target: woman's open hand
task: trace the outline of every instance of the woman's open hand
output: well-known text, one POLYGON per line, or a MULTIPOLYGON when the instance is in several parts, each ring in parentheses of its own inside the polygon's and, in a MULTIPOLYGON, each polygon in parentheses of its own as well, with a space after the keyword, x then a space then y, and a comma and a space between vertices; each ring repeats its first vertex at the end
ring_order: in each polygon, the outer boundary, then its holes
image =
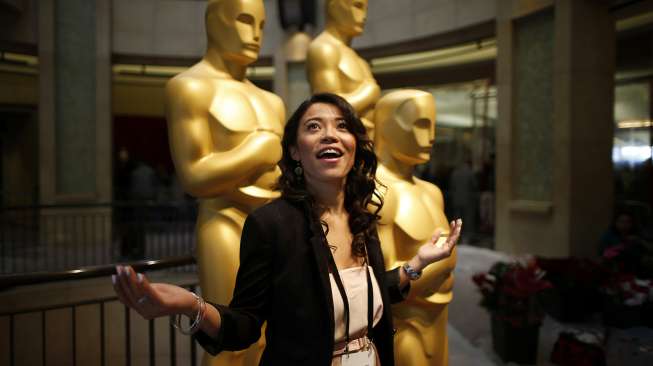
POLYGON ((429 242, 423 245, 418 249, 417 258, 421 264, 420 269, 425 267, 432 263, 439 261, 450 256, 459 238, 462 226, 462 219, 458 219, 450 222, 450 233, 446 240, 443 244, 439 245, 437 243, 443 231, 442 229, 437 229, 434 233, 429 242))
POLYGON ((133 309, 146 319, 151 319, 162 316, 177 314, 184 314, 190 317, 197 312, 197 300, 191 292, 181 287, 174 285, 162 283, 150 283, 146 277, 141 273, 136 273, 131 266, 119 266, 116 266, 116 275, 111 276, 114 289, 122 303, 133 309))

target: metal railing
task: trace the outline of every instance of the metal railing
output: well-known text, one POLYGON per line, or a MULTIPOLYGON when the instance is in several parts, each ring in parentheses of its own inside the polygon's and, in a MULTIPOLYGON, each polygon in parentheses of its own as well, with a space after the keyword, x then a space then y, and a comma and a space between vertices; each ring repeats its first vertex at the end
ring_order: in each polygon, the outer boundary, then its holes
MULTIPOLYGON (((197 365, 198 354, 195 342, 190 337, 178 338, 174 329, 169 323, 165 322, 167 333, 155 319, 147 321, 147 342, 135 336, 138 320, 134 322, 133 311, 119 303, 117 297, 112 295, 79 301, 64 302, 59 304, 25 309, 16 309, 0 313, 0 332, 8 335, 8 352, 0 357, 0 363, 12 366, 23 364, 89 364, 106 365, 123 364, 129 366, 139 361, 152 366, 159 364, 180 365, 197 365), (120 323, 124 329, 120 338, 114 330, 110 340, 109 331, 118 328, 120 323), (138 344, 147 346, 147 352, 136 353, 138 344), (26 339, 25 334, 29 334, 29 345, 19 344, 26 339), (67 326, 59 320, 70 317, 70 322, 67 326), (89 313, 97 317, 95 321, 89 320, 89 313), (160 341, 162 335, 166 338, 163 345, 160 341), (113 304, 123 309, 121 314, 113 304), (94 355, 89 359, 83 355, 94 355), (54 339, 48 335, 57 334, 54 339), (37 321, 27 321, 31 317, 37 321), (123 343, 122 347, 115 343, 123 343), (100 325, 94 328, 92 324, 100 325), (80 329, 85 330, 80 334, 80 329), (96 340, 95 344, 90 340, 96 340)), ((115 268, 111 265, 56 273, 4 275, 0 277, 0 289, 36 283, 40 284, 58 281, 74 281, 91 278, 106 278, 115 272, 115 268)), ((155 261, 145 261, 131 263, 138 272, 177 268, 194 264, 194 257, 187 256, 155 261)), ((195 292, 197 283, 195 279, 181 285, 195 292)))
POLYGON ((122 202, 87 205, 49 205, 6 207, 0 207, 0 274, 60 271, 68 269, 113 263, 119 261, 162 258, 191 254, 194 247, 194 232, 197 207, 195 202, 182 201, 165 204, 144 202, 122 202))

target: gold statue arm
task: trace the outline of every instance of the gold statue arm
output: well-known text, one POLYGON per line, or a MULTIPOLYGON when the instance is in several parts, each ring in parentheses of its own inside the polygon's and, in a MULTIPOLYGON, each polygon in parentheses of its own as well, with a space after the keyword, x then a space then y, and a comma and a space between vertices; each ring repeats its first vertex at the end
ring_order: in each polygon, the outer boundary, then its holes
MULTIPOLYGON (((397 205, 396 204, 395 198, 388 189, 383 189, 384 203, 379 214, 381 218, 377 226, 377 230, 383 254, 384 260, 385 268, 392 269, 403 265, 404 261, 397 260, 397 254, 394 237, 393 228, 393 221, 396 214, 397 205)), ((399 287, 404 288, 410 281, 410 280, 404 271, 400 269, 399 273, 400 279, 399 287)))
MULTIPOLYGON (((399 267, 403 265, 404 261, 400 261, 396 260, 396 253, 394 245, 394 241, 392 238, 392 228, 385 225, 381 225, 378 229, 379 239, 380 240, 385 262, 385 267, 389 269, 393 269, 399 267)), ((410 279, 404 271, 400 269, 399 274, 400 279, 399 282, 399 287, 402 289, 410 283, 410 279)))
MULTIPOLYGON (((423 294, 425 301, 438 304, 448 303, 452 300, 453 273, 457 260, 457 255, 455 247, 449 260, 429 266, 424 272, 423 276, 432 280, 423 284, 422 286, 416 286, 416 292, 423 294)), ((443 215, 445 208, 443 195, 439 187, 418 178, 414 178, 417 185, 421 186, 433 199, 435 205, 443 215)), ((456 223, 452 228, 444 215, 443 217, 442 228, 444 233, 448 235, 454 235, 455 228, 459 225, 456 223)), ((438 245, 442 245, 449 237, 441 237, 438 241, 438 245)))
MULTIPOLYGON (((379 235, 386 264, 386 268, 394 268, 403 266, 407 261, 412 269, 422 271, 422 279, 412 282, 410 292, 407 299, 417 299, 422 298, 428 301, 437 302, 430 299, 435 296, 443 296, 438 294, 438 289, 441 283, 449 277, 451 272, 443 269, 444 262, 436 262, 424 265, 419 259, 417 254, 406 260, 401 260, 397 258, 396 253, 393 227, 386 226, 383 228, 379 228, 379 235)), ((411 281, 404 271, 400 270, 400 287, 404 287, 411 281)), ((443 243, 447 238, 441 237, 438 244, 443 243)))
POLYGON ((209 103, 213 93, 212 88, 198 80, 174 79, 168 83, 166 90, 168 103, 167 108, 169 135, 172 157, 182 184, 187 192, 196 197, 211 197, 232 191, 234 186, 243 186, 252 181, 261 173, 274 167, 281 156, 280 136, 265 130, 252 131, 237 147, 227 151, 215 151, 208 119, 209 103))
MULTIPOLYGON (((450 277, 451 269, 445 268, 449 265, 448 261, 438 261, 428 264, 421 263, 416 252, 412 253, 401 252, 399 247, 401 243, 397 241, 396 237, 406 235, 397 223, 396 217, 399 213, 398 202, 399 197, 393 194, 392 188, 388 188, 384 193, 384 204, 379 214, 381 218, 377 229, 384 257, 386 268, 394 268, 402 266, 407 261, 412 268, 422 271, 422 279, 412 283, 408 299, 422 301, 420 297, 428 301, 437 302, 430 298, 434 296, 439 298, 438 291, 440 284, 450 277)), ((427 189, 440 208, 444 211, 442 192, 435 186, 422 182, 417 183, 427 189)), ((443 245, 447 240, 450 229, 445 221, 446 227, 440 227, 447 236, 441 236, 437 241, 438 245, 443 245)), ((410 280, 404 271, 400 269, 400 286, 404 287, 410 280)), ((427 239, 422 245, 431 241, 427 239)))
POLYGON ((310 60, 308 65, 309 71, 309 82, 313 89, 313 93, 328 92, 335 93, 346 99, 354 108, 359 114, 367 109, 372 107, 379 98, 381 92, 380 88, 372 76, 366 77, 355 90, 348 92, 344 92, 340 77, 340 71, 338 67, 340 60, 340 51, 334 46, 327 44, 322 44, 309 48, 309 52, 308 59, 310 60))

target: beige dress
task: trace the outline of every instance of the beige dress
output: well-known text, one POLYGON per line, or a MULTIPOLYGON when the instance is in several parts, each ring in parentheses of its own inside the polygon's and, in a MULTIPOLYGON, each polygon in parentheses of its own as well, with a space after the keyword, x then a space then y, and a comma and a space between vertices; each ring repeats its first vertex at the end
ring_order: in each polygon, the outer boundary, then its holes
MULTIPOLYGON (((339 274, 348 299, 350 315, 350 339, 353 339, 366 333, 367 327, 367 303, 368 299, 367 290, 367 282, 365 266, 360 266, 339 270, 339 274)), ((344 316, 344 304, 333 275, 329 274, 331 285, 334 308, 334 321, 335 325, 334 336, 335 344, 345 342, 345 334, 346 328, 344 316)), ((373 289, 373 325, 376 325, 383 315, 383 303, 379 286, 371 267, 369 271, 373 289)), ((341 357, 337 356, 332 359, 332 366, 341 366, 341 357)), ((377 352, 377 366, 379 365, 378 356, 377 352)))

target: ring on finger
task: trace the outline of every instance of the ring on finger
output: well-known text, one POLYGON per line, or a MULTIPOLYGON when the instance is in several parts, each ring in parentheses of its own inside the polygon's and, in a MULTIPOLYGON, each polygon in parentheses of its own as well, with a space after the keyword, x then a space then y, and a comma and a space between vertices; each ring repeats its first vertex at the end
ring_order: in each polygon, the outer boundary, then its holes
POLYGON ((140 305, 145 304, 143 303, 147 302, 148 298, 146 295, 141 297, 137 300, 137 304, 140 305))

